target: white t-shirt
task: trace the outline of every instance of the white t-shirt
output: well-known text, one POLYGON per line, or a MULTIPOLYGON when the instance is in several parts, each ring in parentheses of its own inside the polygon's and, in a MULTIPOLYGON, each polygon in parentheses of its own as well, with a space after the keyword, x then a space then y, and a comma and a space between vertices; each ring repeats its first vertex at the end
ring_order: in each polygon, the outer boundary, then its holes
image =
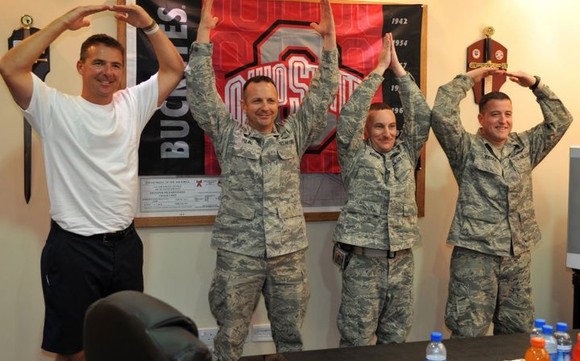
POLYGON ((33 92, 30 106, 24 111, 24 116, 42 139, 50 206, 50 215, 62 228, 78 234, 85 235, 118 231, 127 227, 134 218, 138 192, 138 151, 141 132, 157 108, 158 89, 157 73, 149 79, 136 86, 115 92, 112 103, 105 105, 92 104, 79 96, 70 96, 48 86, 37 77, 33 75, 33 92))

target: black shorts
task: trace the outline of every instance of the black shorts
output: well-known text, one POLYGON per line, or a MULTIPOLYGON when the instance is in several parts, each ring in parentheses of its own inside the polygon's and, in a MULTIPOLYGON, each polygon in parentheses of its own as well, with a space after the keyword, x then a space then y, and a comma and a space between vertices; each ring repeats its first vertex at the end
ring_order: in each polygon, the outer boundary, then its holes
POLYGON ((51 229, 42 253, 41 262, 41 273, 45 307, 45 317, 42 348, 47 351, 59 354, 73 354, 83 350, 83 326, 85 312, 92 303, 101 298, 122 290, 132 290, 143 291, 143 246, 133 224, 125 230, 111 234, 88 236, 81 236, 62 229, 56 222, 51 221, 51 229))

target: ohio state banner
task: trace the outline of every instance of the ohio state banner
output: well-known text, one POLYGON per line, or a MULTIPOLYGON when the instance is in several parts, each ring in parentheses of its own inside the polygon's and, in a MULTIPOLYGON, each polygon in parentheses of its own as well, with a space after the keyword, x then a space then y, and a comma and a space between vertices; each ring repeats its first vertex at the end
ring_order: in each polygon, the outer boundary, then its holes
MULTIPOLYGON (((214 45, 214 65, 218 90, 235 121, 245 122, 240 103, 242 86, 249 77, 260 74, 271 76, 277 85, 279 94, 280 114, 282 118, 296 110, 318 65, 318 58, 322 49, 321 39, 309 24, 320 20, 318 2, 247 0, 219 0, 214 2, 214 15, 221 19, 211 38, 214 45)), ((396 5, 368 4, 344 1, 332 4, 335 19, 340 57, 341 82, 337 96, 328 113, 328 127, 322 136, 312 145, 303 158, 301 169, 303 173, 339 173, 335 141, 335 126, 340 109, 363 78, 374 68, 384 32, 392 32, 400 61, 420 85, 421 75, 423 5, 396 5)), ((155 114, 142 134, 140 153, 140 176, 169 175, 219 175, 220 171, 211 143, 197 126, 187 107, 185 83, 183 81, 170 96, 164 106, 155 114)), ((187 61, 190 44, 195 40, 201 8, 201 1, 183 0, 170 1, 156 0, 136 0, 159 24, 187 61)), ((158 70, 155 57, 144 34, 135 31, 137 65, 135 79, 137 83, 148 78, 158 70)), ((392 106, 400 123, 403 111, 391 72, 387 72, 381 90, 377 93, 375 101, 383 101, 392 106)))

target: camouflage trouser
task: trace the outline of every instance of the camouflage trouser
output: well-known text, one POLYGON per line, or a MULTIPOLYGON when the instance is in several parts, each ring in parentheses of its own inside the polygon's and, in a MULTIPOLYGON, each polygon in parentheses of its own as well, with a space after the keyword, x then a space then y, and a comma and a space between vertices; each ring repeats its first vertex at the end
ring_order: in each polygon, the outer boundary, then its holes
POLYGON ((271 325, 273 338, 278 352, 298 351, 302 349, 302 342, 300 332, 310 294, 307 279, 305 261, 305 250, 269 259, 246 256, 218 249, 216 267, 209 294, 209 299, 211 311, 217 322, 219 329, 214 341, 214 359, 220 361, 237 361, 242 354, 244 345, 252 315, 260 298, 260 294, 264 295, 265 303, 271 325))
POLYGON ((485 254, 456 246, 453 250, 450 270, 449 293, 446 307, 445 322, 447 326, 452 332, 451 338, 477 337, 486 335, 492 319, 494 324, 493 334, 504 334, 529 332, 532 328, 534 312, 531 296, 531 288, 530 269, 531 255, 529 251, 517 256, 503 257, 485 254))
POLYGON ((369 345, 376 334, 378 344, 387 343, 399 343, 404 342, 411 328, 413 317, 413 286, 414 264, 413 254, 411 249, 396 252, 395 258, 358 256, 353 253, 348 265, 342 274, 342 298, 337 320, 337 324, 341 335, 340 346, 345 347, 369 345))

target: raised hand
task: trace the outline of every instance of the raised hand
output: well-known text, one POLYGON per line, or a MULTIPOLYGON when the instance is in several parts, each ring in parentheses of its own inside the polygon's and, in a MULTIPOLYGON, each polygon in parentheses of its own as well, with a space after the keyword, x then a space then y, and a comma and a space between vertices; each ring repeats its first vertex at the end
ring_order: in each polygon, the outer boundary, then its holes
POLYGON ((535 77, 526 73, 522 71, 518 71, 510 72, 504 71, 505 75, 512 81, 524 87, 529 87, 533 85, 535 83, 536 79, 535 77))
POLYGON ((402 65, 399 61, 398 56, 396 52, 396 48, 394 38, 393 40, 392 34, 389 33, 391 40, 390 44, 391 48, 391 61, 389 67, 396 77, 400 77, 405 75, 406 71, 402 65))
POLYGON ((383 75, 383 74, 391 63, 392 59, 392 36, 390 33, 386 33, 383 38, 381 50, 379 54, 378 53, 377 65, 374 71, 379 74, 383 75))
POLYGON ((112 9, 109 5, 96 5, 94 6, 80 6, 73 9, 68 12, 60 17, 57 21, 61 21, 65 25, 66 29, 72 31, 77 30, 90 25, 90 20, 86 18, 86 17, 96 13, 112 9))
POLYGON ((484 78, 490 75, 494 75, 494 74, 499 72, 500 71, 496 68, 488 67, 481 67, 474 69, 467 72, 466 75, 472 78, 475 83, 479 82, 480 81, 484 78))
POLYGON ((336 37, 335 24, 331 5, 329 0, 320 0, 320 11, 321 15, 320 22, 318 23, 313 22, 310 24, 312 28, 320 34, 323 39, 324 43, 324 48, 327 50, 336 49, 336 37))
POLYGON ((210 35, 211 31, 216 27, 219 20, 217 17, 212 16, 213 0, 205 0, 202 8, 200 21, 197 33, 197 37, 196 41, 200 43, 210 43, 210 35))
POLYGON ((153 20, 145 10, 140 6, 134 4, 130 5, 112 5, 110 10, 111 10, 116 12, 115 17, 118 21, 123 21, 137 28, 144 28, 152 24, 153 20))

